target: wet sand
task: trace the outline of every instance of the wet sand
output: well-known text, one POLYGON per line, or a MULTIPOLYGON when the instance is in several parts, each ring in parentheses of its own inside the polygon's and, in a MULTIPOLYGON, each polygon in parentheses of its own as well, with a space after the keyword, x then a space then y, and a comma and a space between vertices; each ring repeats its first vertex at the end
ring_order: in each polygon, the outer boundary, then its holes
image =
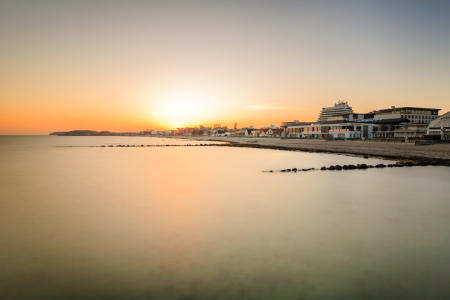
POLYGON ((230 146, 238 147, 265 148, 284 150, 298 150, 308 152, 316 152, 351 155, 367 156, 405 161, 406 160, 435 165, 445 165, 450 166, 450 144, 418 145, 411 143, 377 142, 351 141, 334 141, 295 139, 265 138, 237 138, 215 137, 179 137, 182 138, 187 138, 200 141, 213 141, 228 142, 230 146))

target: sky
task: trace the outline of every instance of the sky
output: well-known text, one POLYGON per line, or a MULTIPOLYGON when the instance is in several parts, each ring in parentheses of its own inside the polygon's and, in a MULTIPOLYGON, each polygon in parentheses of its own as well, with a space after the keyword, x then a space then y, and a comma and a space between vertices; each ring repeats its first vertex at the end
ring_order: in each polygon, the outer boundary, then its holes
POLYGON ((288 121, 315 121, 322 108, 332 106, 340 100, 346 101, 358 113, 397 106, 410 106, 442 109, 441 114, 450 110, 450 1, 383 1, 335 1, 286 1, 233 1, 169 1, 88 1, 0 0, 0 134, 47 134, 51 132, 83 129, 92 130, 127 131, 174 129, 178 127, 210 126, 214 124, 262 127, 288 121))

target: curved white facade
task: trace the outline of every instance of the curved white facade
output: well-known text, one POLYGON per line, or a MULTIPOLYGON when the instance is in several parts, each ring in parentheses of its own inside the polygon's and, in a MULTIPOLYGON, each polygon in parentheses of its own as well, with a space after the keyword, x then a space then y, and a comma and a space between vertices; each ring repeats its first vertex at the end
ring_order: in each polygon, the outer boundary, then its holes
POLYGON ((440 135, 444 137, 446 133, 450 132, 450 112, 447 112, 447 113, 435 119, 430 122, 427 128, 427 134, 430 135, 440 135))

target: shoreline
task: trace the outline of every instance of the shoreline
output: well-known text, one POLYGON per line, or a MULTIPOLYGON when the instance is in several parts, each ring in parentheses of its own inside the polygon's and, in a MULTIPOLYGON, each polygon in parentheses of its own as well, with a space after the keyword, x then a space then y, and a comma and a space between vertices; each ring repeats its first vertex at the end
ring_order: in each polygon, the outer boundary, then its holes
POLYGON ((166 136, 163 138, 180 138, 201 141, 209 141, 226 142, 228 147, 236 147, 262 149, 268 149, 290 151, 296 151, 331 154, 338 154, 386 159, 387 160, 410 161, 423 165, 450 166, 450 144, 440 144, 416 146, 412 143, 367 142, 361 141, 333 141, 294 139, 266 138, 232 138, 212 137, 166 136))

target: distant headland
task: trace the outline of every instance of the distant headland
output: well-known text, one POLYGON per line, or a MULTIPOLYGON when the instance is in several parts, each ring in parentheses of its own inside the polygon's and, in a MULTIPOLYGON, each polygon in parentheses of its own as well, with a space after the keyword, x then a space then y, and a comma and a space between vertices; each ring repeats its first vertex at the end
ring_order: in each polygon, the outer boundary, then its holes
POLYGON ((48 135, 67 136, 102 136, 119 135, 115 133, 111 133, 110 131, 102 131, 84 130, 72 130, 74 131, 64 132, 53 132, 48 135))
POLYGON ((62 132, 53 132, 48 135, 65 136, 114 136, 133 135, 133 136, 140 135, 148 135, 151 133, 147 131, 135 132, 118 132, 104 131, 82 130, 72 130, 74 131, 62 132))

